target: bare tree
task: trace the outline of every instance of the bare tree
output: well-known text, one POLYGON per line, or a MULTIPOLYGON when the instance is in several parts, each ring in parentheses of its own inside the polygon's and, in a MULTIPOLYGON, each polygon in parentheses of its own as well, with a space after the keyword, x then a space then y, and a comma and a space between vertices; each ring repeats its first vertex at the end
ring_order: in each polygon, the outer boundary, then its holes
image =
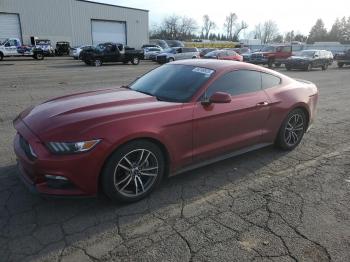
POLYGON ((248 24, 244 21, 240 21, 242 22, 237 24, 236 23, 235 30, 233 37, 233 40, 238 41, 239 39, 239 35, 241 32, 243 30, 247 28, 248 28, 248 24))
POLYGON ((263 27, 263 43, 270 43, 275 37, 278 33, 278 29, 277 25, 274 21, 270 20, 266 21, 265 20, 263 27))
POLYGON ((266 20, 263 24, 259 24, 255 26, 255 37, 256 39, 260 39, 264 44, 272 42, 274 38, 278 35, 278 29, 277 25, 274 21, 270 20, 267 21, 266 20))
POLYGON ((216 28, 216 26, 215 22, 211 21, 209 15, 207 15, 207 14, 203 16, 203 25, 202 30, 203 34, 205 37, 205 39, 208 39, 209 35, 209 34, 211 30, 216 28))
POLYGON ((234 32, 234 27, 237 19, 237 15, 235 13, 231 13, 226 17, 225 21, 224 26, 226 33, 227 38, 230 40, 234 39, 233 38, 234 32))
POLYGON ((162 23, 158 26, 154 26, 154 28, 156 28, 151 31, 151 38, 174 39, 182 40, 191 39, 198 27, 196 22, 194 19, 186 17, 187 16, 182 17, 175 15, 171 15, 173 16, 167 17, 165 18, 162 23))

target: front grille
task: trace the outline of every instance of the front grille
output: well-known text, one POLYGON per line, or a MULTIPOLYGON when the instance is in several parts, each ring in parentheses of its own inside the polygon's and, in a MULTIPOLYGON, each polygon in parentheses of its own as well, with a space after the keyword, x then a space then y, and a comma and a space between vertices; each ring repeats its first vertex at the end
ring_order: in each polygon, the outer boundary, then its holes
POLYGON ((20 135, 19 136, 19 140, 20 146, 25 153, 27 157, 31 160, 35 160, 36 158, 36 156, 32 154, 32 151, 28 142, 20 135))
POLYGON ((166 63, 167 61, 166 60, 166 56, 157 56, 156 58, 157 62, 162 63, 166 63))

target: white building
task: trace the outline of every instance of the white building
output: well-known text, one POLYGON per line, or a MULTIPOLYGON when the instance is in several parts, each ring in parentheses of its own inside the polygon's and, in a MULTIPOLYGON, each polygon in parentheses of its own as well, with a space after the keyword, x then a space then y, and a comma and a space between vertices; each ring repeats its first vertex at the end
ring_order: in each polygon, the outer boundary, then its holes
POLYGON ((84 0, 0 0, 0 41, 10 37, 15 37, 21 39, 24 44, 30 44, 32 37, 51 40, 53 45, 58 41, 66 41, 70 42, 72 46, 84 44, 96 44, 102 42, 117 42, 126 44, 131 47, 139 48, 144 44, 148 42, 149 21, 148 10, 137 9, 107 4, 102 4, 84 0))

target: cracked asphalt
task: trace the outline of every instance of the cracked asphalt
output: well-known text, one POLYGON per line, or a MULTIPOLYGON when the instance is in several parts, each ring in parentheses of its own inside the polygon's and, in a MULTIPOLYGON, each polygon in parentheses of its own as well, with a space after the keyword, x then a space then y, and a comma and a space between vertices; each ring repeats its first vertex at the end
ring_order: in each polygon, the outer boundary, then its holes
POLYGON ((286 72, 283 68, 278 70, 294 77, 312 81, 319 86, 320 96, 317 118, 311 131, 305 135, 301 144, 294 151, 286 152, 270 147, 230 159, 165 180, 159 188, 146 199, 133 204, 123 205, 113 203, 103 196, 90 199, 47 199, 30 194, 17 177, 12 141, 15 132, 11 123, 17 114, 28 106, 37 104, 49 98, 74 92, 126 84, 139 75, 156 66, 149 62, 142 62, 139 66, 109 65, 97 68, 89 67, 68 58, 49 58, 43 61, 27 59, 6 59, 0 63, 0 254, 0 261, 205 261, 350 261, 350 91, 350 68, 337 69, 333 66, 326 71, 316 69, 311 72, 286 72))

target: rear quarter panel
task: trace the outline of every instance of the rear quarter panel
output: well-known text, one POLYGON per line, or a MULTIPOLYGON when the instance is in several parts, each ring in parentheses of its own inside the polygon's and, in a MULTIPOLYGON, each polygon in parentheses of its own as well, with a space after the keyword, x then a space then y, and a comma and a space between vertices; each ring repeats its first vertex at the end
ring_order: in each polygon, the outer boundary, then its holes
POLYGON ((263 139, 267 142, 273 142, 276 137, 280 127, 283 121, 286 117, 293 109, 300 108, 304 109, 308 116, 308 125, 311 124, 315 116, 316 111, 316 107, 318 99, 318 92, 317 88, 313 83, 302 80, 298 81, 293 79, 292 81, 283 85, 265 89, 265 91, 268 96, 270 100, 270 113, 265 127, 263 131, 263 139))

